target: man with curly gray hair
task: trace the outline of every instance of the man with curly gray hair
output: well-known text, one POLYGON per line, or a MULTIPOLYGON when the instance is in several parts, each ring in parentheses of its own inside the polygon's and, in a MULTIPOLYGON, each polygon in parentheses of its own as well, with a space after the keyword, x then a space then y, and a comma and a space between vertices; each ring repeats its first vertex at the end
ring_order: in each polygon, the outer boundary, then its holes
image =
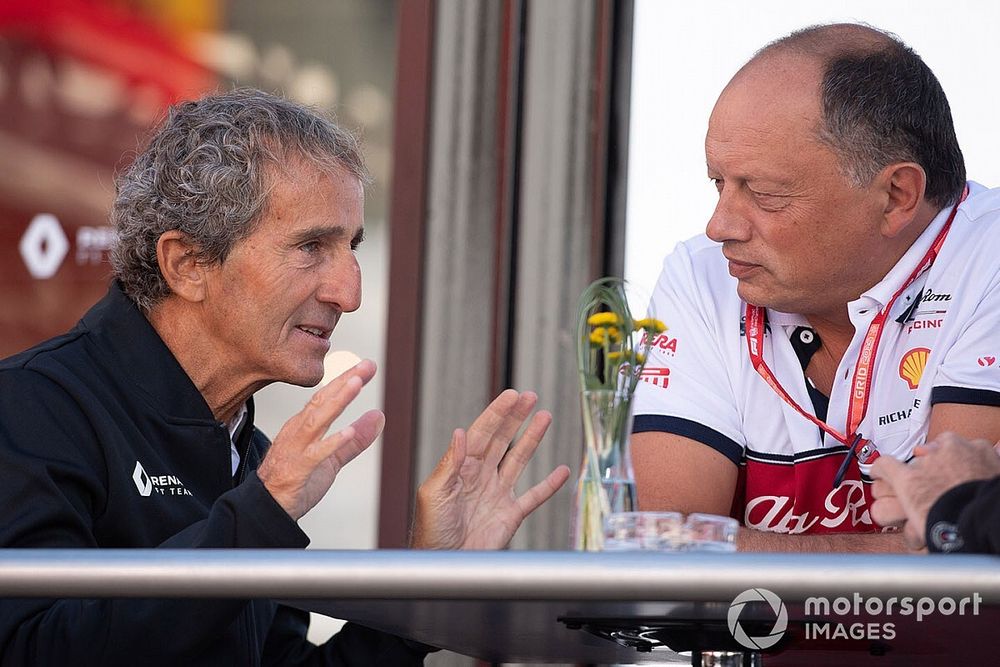
MULTIPOLYGON (((119 235, 112 257, 115 279, 107 294, 71 331, 0 363, 0 508, 0 547, 70 547, 303 548, 309 540, 295 523, 326 494, 342 467, 367 448, 381 432, 385 417, 375 409, 328 436, 327 430, 376 372, 373 362, 364 360, 316 392, 304 409, 285 424, 272 443, 253 426, 253 393, 274 381, 312 387, 321 381, 332 332, 342 314, 360 307, 360 269, 354 251, 363 238, 363 188, 368 179, 355 138, 328 119, 295 103, 256 90, 239 90, 177 105, 119 180, 111 217, 119 235)), ((429 648, 351 624, 320 648, 305 641, 307 615, 269 600, 0 600, 0 664, 127 664, 404 665, 421 663, 429 648)), ((519 498, 512 489, 552 419, 546 411, 530 417, 538 397, 508 389, 495 399, 467 431, 458 429, 440 464, 418 491, 412 545, 418 548, 502 548, 521 521, 565 483, 569 470, 562 465, 519 498), (507 456, 503 456, 524 421, 529 423, 507 456)))

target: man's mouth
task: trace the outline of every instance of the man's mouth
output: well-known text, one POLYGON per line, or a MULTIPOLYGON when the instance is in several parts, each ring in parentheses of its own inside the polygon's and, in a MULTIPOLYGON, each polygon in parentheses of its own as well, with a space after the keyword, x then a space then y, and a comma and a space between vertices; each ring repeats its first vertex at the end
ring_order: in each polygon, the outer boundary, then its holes
POLYGON ((729 258, 728 265, 730 275, 738 279, 746 278, 759 267, 759 265, 741 262, 729 258))
POLYGON ((332 329, 324 329, 307 326, 299 325, 295 327, 304 332, 313 336, 324 340, 328 339, 332 332, 332 329))

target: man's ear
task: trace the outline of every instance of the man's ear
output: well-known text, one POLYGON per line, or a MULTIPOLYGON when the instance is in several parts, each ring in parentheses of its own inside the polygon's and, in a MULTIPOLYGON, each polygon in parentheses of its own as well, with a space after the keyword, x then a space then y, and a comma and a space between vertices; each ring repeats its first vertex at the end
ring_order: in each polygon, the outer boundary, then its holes
POLYGON ((186 301, 198 302, 204 299, 206 292, 206 266, 198 260, 197 246, 184 234, 178 230, 170 230, 162 234, 157 241, 157 259, 160 271, 172 292, 186 301))
POLYGON ((926 187, 926 174, 921 166, 912 162, 903 162, 886 166, 878 177, 887 196, 881 228, 882 235, 892 239, 901 233, 917 218, 921 211, 926 187))

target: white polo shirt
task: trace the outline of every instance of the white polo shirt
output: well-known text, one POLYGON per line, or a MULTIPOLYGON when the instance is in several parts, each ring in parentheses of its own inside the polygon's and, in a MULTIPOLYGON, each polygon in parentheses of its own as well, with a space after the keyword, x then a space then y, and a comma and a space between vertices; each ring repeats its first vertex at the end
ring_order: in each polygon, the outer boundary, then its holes
MULTIPOLYGON (((843 484, 835 490, 832 481, 848 449, 784 403, 751 366, 742 329, 746 304, 740 298, 719 245, 702 236, 680 244, 666 259, 652 299, 653 312, 669 329, 656 338, 636 393, 634 432, 660 431, 689 437, 715 449, 741 467, 734 511, 748 527, 776 532, 819 533, 878 530, 868 513, 870 483, 854 460, 843 484)), ((906 460, 926 436, 931 406, 939 402, 1000 406, 1000 192, 970 183, 970 196, 961 204, 937 260, 896 301, 879 343, 869 406, 859 431, 884 454, 906 460)), ((857 332, 840 364, 828 406, 827 423, 844 433, 852 377, 860 347, 871 321, 920 262, 950 214, 950 206, 939 214, 886 277, 847 307, 857 332)), ((809 324, 802 316, 769 310, 763 355, 779 382, 798 404, 814 415, 816 411, 801 364, 789 337, 809 324)))

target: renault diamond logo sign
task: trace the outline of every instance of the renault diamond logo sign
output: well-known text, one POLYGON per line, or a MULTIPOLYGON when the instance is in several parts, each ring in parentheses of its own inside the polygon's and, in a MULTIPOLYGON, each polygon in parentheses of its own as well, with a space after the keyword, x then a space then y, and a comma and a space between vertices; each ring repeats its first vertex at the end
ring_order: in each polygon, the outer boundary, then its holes
POLYGON ((786 608, 782 601, 776 594, 769 590, 761 588, 754 588, 745 591, 736 596, 730 606, 727 617, 729 629, 734 638, 740 645, 753 650, 764 650, 772 647, 779 642, 787 628, 788 616, 786 608), (747 603, 765 603, 770 606, 776 617, 770 632, 762 636, 749 636, 740 622, 740 615, 747 603))
POLYGON ((150 496, 152 491, 152 483, 149 477, 143 468, 140 462, 137 461, 133 474, 133 480, 140 495, 144 497, 150 496))
POLYGON ((66 235, 56 217, 50 214, 39 214, 34 217, 20 241, 19 246, 20 253, 30 274, 37 279, 49 279, 58 271, 69 249, 69 242, 66 235))

